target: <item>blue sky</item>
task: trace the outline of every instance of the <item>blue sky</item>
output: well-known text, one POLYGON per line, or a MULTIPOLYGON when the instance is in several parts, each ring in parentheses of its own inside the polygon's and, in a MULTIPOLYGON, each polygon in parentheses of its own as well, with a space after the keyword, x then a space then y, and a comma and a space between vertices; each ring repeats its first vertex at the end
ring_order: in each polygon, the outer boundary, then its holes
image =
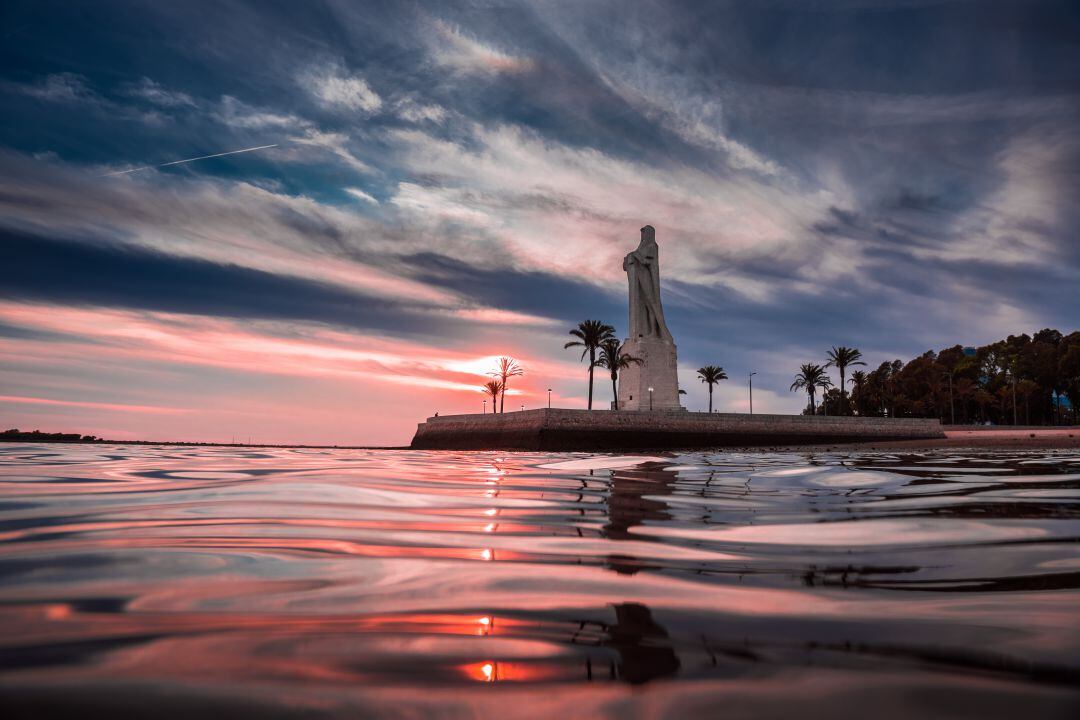
POLYGON ((958 343, 979 344, 1048 326, 1071 332, 1079 316, 1080 8, 1067 2, 764 1, 735 3, 7 2, 2 10, 0 157, 0 416, 6 425, 134 437, 356 443, 404 443, 423 415, 480 409, 479 385, 491 355, 514 354, 527 368, 514 403, 539 406, 552 386, 557 405, 582 405, 585 370, 561 343, 573 323, 595 316, 626 330, 625 281, 620 262, 645 222, 655 225, 662 255, 665 301, 691 409, 706 401, 693 369, 719 363, 734 379, 717 390, 720 409, 746 410, 745 374, 755 369, 755 409, 798 412, 803 398, 786 390, 800 362, 819 361, 835 343, 859 347, 872 364, 958 343), (262 146, 274 147, 164 167, 165 162, 262 146))

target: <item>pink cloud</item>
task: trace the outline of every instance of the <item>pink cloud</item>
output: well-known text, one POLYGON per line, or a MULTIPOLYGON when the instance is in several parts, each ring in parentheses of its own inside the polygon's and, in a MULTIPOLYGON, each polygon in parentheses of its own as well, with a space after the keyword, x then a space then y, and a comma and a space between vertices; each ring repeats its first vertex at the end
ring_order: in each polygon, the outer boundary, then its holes
MULTIPOLYGON (((554 388, 553 401, 563 406, 581 405, 586 372, 575 356, 551 361, 496 328, 481 329, 453 350, 418 341, 359 335, 314 324, 251 321, 110 309, 45 306, 0 301, 0 321, 54 334, 61 339, 7 338, 0 342, 0 368, 18 379, 17 391, 0 397, 0 412, 10 426, 68 430, 117 438, 178 439, 228 441, 234 436, 265 442, 328 444, 404 444, 417 423, 433 413, 480 412, 483 398, 480 389, 500 354, 513 355, 526 367, 526 375, 512 382, 507 409, 545 406, 548 386, 554 388)), ((561 348, 562 338, 551 334, 551 348, 561 348)))
POLYGON ((0 402, 33 404, 100 409, 122 412, 155 413, 169 414, 191 412, 184 408, 178 408, 138 405, 65 400, 60 400, 45 398, 7 395, 0 395, 0 402))

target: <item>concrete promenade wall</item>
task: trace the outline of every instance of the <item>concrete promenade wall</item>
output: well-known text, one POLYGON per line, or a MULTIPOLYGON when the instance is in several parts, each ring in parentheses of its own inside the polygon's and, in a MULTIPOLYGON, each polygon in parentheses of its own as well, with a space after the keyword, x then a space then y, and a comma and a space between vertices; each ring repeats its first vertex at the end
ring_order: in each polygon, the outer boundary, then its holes
POLYGON ((886 440, 943 438, 944 433, 938 419, 900 419, 787 415, 700 413, 681 411, 634 411, 538 409, 500 414, 473 414, 432 417, 419 424, 411 445, 415 449, 611 450, 834 443, 886 440))

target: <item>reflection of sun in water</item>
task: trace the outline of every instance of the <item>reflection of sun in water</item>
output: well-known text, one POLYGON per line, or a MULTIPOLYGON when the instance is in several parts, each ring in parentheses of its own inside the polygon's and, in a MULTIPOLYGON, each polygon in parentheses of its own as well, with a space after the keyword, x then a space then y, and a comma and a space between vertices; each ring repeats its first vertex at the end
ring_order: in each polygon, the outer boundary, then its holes
POLYGON ((486 548, 481 551, 481 558, 486 561, 492 560, 494 553, 490 548, 486 548))
POLYGON ((484 527, 484 532, 489 533, 493 532, 497 526, 495 523, 490 523, 484 527))
POLYGON ((484 510, 484 514, 490 517, 491 516, 495 516, 498 512, 496 508, 491 508, 484 510))
POLYGON ((492 660, 473 663, 461 666, 461 669, 468 678, 474 681, 481 682, 496 682, 502 679, 499 664, 497 661, 492 660))

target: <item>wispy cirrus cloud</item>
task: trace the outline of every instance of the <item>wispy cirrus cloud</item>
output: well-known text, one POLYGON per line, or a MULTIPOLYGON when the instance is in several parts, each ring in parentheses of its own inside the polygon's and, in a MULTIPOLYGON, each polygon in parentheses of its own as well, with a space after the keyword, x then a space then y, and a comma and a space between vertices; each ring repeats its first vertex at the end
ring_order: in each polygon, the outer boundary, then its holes
POLYGON ((22 404, 56 406, 68 408, 87 408, 114 412, 131 413, 172 414, 192 412, 185 408, 163 407, 141 405, 65 400, 58 400, 45 398, 7 395, 0 395, 0 403, 22 404))
POLYGON ((312 128, 308 128, 303 136, 289 136, 289 142, 293 144, 292 153, 295 154, 296 146, 307 149, 324 151, 339 159, 355 171, 362 173, 371 173, 373 168, 355 155, 350 147, 351 141, 347 134, 338 132, 325 132, 312 128))
POLYGON ((315 68, 311 68, 299 76, 299 81, 318 102, 325 107, 356 112, 371 113, 378 112, 383 105, 383 99, 371 88, 366 80, 358 74, 348 72, 338 64, 329 64, 315 68))
POLYGON ((139 81, 128 86, 127 91, 131 96, 136 97, 165 108, 183 108, 194 107, 198 105, 191 95, 181 91, 169 89, 147 77, 143 77, 139 81))
POLYGON ((353 187, 345 188, 345 192, 357 199, 376 205, 378 205, 379 201, 368 193, 361 189, 353 187))
POLYGON ((35 83, 22 85, 20 89, 25 94, 37 99, 51 102, 72 103, 100 102, 98 94, 90 88, 85 78, 74 73, 58 73, 49 75, 35 83))
POLYGON ((248 130, 283 129, 300 129, 310 125, 302 118, 290 113, 273 112, 265 109, 252 106, 232 96, 226 95, 221 98, 220 104, 216 112, 216 117, 223 123, 231 127, 248 130))
POLYGON ((466 73, 513 73, 529 69, 533 63, 528 57, 520 57, 502 50, 473 36, 460 26, 436 19, 429 24, 429 45, 432 56, 438 64, 466 73))

